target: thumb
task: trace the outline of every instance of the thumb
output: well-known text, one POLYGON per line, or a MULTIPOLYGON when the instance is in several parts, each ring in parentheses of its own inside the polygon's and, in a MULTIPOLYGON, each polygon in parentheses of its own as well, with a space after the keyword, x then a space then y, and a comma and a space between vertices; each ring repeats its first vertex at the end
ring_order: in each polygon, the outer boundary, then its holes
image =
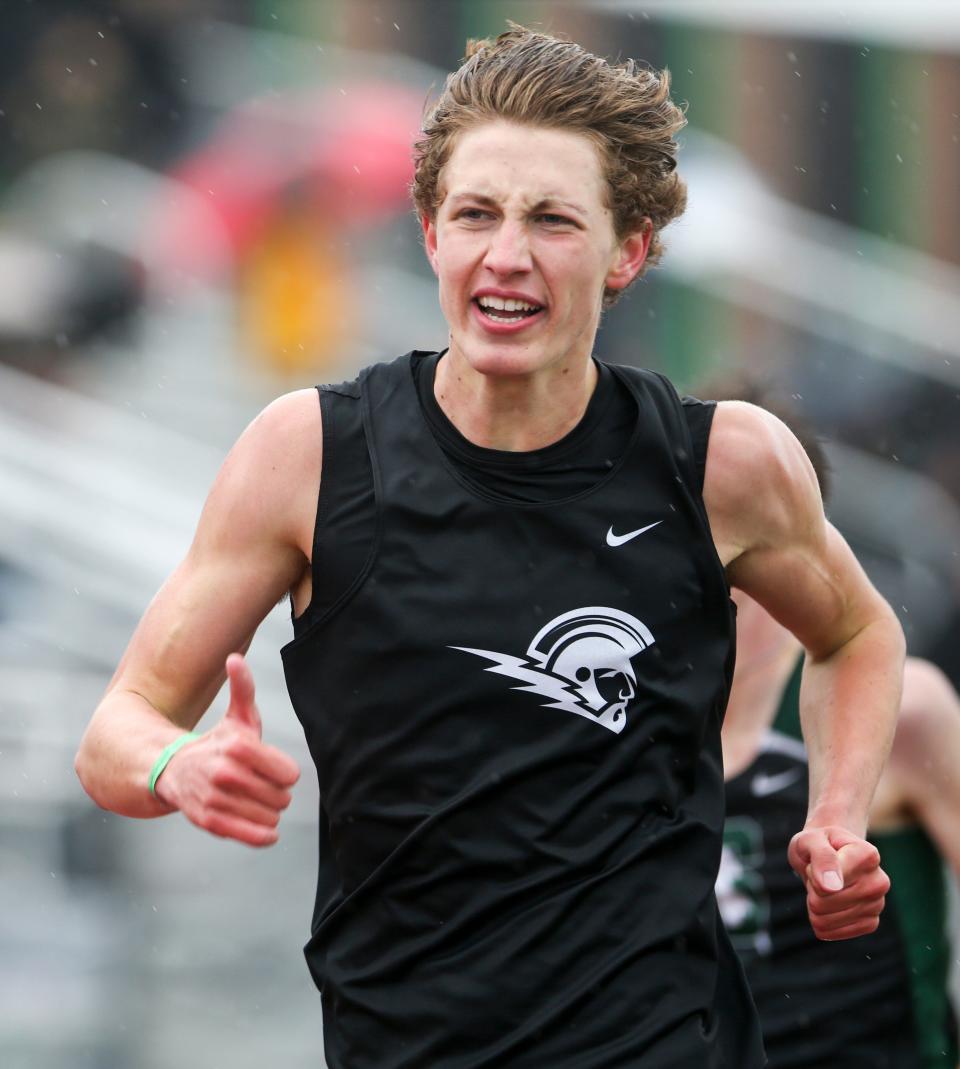
POLYGON ((831 894, 844 889, 843 869, 840 856, 825 834, 822 838, 810 844, 810 860, 807 872, 817 892, 821 894, 831 894))
POLYGON ((238 653, 231 653, 226 660, 226 671, 230 688, 230 700, 225 717, 256 731, 258 737, 262 735, 262 727, 260 717, 255 702, 255 687, 252 673, 243 656, 238 653))
POLYGON ((881 860, 879 852, 873 844, 864 840, 859 840, 854 842, 842 844, 836 844, 839 848, 838 854, 845 885, 849 886, 853 882, 879 868, 881 860))

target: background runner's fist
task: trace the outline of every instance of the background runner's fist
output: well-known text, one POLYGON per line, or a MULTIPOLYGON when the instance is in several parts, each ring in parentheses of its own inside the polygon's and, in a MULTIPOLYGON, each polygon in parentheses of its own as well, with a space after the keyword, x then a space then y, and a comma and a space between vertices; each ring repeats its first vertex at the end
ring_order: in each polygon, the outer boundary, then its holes
POLYGON ((833 941, 852 938, 871 933, 877 929, 891 881, 880 866, 880 856, 875 846, 838 825, 819 828, 806 828, 791 839, 788 855, 792 868, 806 883, 808 913, 814 932, 819 939, 833 941))
POLYGON ((181 811, 193 823, 213 834, 255 846, 272 845, 278 838, 277 826, 282 812, 290 803, 290 789, 299 777, 299 769, 295 761, 280 750, 261 741, 261 720, 256 706, 253 676, 242 655, 234 652, 225 660, 230 689, 230 702, 223 719, 211 730, 177 752, 157 780, 155 791, 158 798, 166 804, 181 811))

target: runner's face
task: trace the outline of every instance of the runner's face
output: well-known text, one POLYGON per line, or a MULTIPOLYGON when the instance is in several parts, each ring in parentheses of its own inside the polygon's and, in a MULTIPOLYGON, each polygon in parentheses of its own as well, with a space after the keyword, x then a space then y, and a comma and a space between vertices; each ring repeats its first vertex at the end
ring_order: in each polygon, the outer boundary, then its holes
POLYGON ((440 177, 442 201, 435 220, 423 219, 426 251, 439 280, 440 303, 450 329, 450 346, 476 370, 486 374, 526 374, 550 367, 566 367, 590 357, 600 317, 604 287, 623 288, 640 269, 649 241, 647 233, 616 241, 598 150, 585 135, 563 130, 526 126, 499 120, 461 132, 440 177))

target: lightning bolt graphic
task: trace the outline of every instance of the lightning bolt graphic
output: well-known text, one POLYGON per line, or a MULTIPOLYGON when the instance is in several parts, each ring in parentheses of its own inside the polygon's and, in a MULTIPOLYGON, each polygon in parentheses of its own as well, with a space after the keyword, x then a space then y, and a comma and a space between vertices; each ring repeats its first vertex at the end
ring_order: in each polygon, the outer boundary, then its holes
MULTIPOLYGON (((528 660, 487 650, 452 646, 449 648, 478 656, 493 662, 483 670, 522 681, 523 685, 511 689, 529 692, 551 699, 543 707, 560 709, 586 718, 595 723, 603 723, 576 698, 569 681, 537 668, 528 660)), ((626 722, 621 716, 617 726, 609 727, 618 734, 626 722)))

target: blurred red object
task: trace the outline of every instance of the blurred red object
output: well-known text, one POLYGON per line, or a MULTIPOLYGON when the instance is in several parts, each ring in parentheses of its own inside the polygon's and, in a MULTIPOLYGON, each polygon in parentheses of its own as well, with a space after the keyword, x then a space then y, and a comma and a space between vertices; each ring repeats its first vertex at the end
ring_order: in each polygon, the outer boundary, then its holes
POLYGON ((194 194, 161 206, 150 239, 154 254, 150 259, 179 274, 210 276, 230 268, 224 259, 239 260, 267 222, 276 215, 278 203, 291 195, 329 228, 343 230, 373 224, 408 208, 408 186, 412 176, 412 145, 418 134, 424 97, 403 84, 363 83, 260 98, 247 102, 228 115, 210 141, 171 170, 171 176, 194 194))

